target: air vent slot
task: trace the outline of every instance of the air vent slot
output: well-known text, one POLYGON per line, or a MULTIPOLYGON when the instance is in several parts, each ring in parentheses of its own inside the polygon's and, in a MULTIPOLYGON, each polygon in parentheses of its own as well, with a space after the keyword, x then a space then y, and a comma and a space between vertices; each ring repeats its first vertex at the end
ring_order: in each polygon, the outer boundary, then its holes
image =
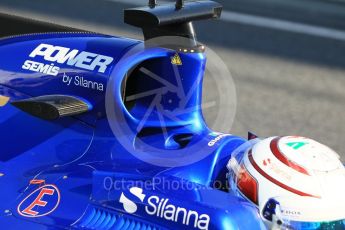
POLYGON ((77 229, 94 230, 119 230, 117 229, 126 230, 131 230, 135 229, 146 230, 164 230, 164 229, 148 223, 129 217, 120 214, 116 214, 110 211, 103 209, 92 207, 90 207, 86 212, 82 218, 73 226, 77 229))

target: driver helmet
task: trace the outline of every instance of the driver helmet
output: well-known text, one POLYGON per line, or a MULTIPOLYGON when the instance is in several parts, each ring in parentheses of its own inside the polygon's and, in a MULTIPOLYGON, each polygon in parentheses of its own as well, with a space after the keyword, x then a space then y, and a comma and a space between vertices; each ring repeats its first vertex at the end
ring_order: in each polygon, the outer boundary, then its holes
POLYGON ((332 230, 345 229, 345 167, 341 162, 338 154, 326 146, 314 140, 308 138, 296 136, 286 136, 284 137, 272 137, 262 140, 256 139, 248 142, 250 143, 234 152, 231 159, 228 164, 229 174, 229 184, 232 191, 248 200, 259 208, 260 215, 268 229, 328 229, 332 230))

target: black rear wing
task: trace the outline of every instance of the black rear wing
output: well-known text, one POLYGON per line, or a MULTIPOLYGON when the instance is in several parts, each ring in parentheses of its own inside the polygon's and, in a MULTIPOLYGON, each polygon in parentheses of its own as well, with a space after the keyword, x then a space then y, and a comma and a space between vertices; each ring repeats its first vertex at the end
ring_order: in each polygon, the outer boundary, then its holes
POLYGON ((181 0, 177 0, 175 4, 173 3, 160 5, 156 5, 156 1, 149 1, 148 6, 128 9, 124 10, 124 22, 130 25, 137 27, 142 28, 145 40, 163 36, 173 36, 184 37, 190 39, 190 43, 185 46, 196 47, 197 43, 192 22, 197 20, 216 19, 220 18, 222 10, 222 5, 216 2, 209 0, 203 0, 189 1, 185 2, 181 0))

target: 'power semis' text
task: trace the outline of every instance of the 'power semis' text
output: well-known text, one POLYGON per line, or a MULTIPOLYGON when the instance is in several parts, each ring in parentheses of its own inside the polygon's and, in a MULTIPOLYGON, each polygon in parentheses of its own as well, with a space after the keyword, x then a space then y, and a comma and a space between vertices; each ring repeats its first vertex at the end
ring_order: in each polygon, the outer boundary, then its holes
POLYGON ((31 60, 26 60, 22 67, 23 69, 55 76, 59 73, 60 67, 56 66, 56 64, 66 64, 66 65, 92 71, 96 70, 100 73, 105 73, 109 65, 113 62, 113 58, 111 57, 93 53, 84 51, 80 51, 76 49, 72 49, 60 46, 55 46, 47 44, 41 44, 33 50, 29 57, 34 58, 38 56, 42 57, 47 61, 52 63, 43 63, 31 60))

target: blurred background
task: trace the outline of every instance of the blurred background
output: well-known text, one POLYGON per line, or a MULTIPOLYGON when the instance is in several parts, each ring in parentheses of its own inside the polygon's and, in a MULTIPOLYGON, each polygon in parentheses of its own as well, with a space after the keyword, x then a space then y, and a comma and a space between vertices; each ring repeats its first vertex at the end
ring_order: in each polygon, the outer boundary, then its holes
MULTIPOLYGON (((199 40, 217 52, 227 65, 235 82, 237 97, 237 111, 235 121, 232 127, 213 127, 221 131, 246 136, 249 130, 262 137, 277 135, 299 135, 311 137, 329 146, 342 155, 343 163, 345 158, 345 67, 345 0, 219 0, 224 6, 223 18, 216 22, 199 22, 195 23, 199 40)), ((1 36, 38 31, 64 31, 68 26, 72 30, 85 30, 126 37, 141 38, 141 30, 123 24, 123 9, 147 4, 147 0, 61 0, 57 1, 37 0, 33 1, 17 0, 0 0, 0 7, 1 36)), ((214 97, 213 85, 206 79, 204 85, 204 101, 214 97)), ((216 110, 207 110, 204 115, 207 121, 212 121, 216 115, 216 110)))

